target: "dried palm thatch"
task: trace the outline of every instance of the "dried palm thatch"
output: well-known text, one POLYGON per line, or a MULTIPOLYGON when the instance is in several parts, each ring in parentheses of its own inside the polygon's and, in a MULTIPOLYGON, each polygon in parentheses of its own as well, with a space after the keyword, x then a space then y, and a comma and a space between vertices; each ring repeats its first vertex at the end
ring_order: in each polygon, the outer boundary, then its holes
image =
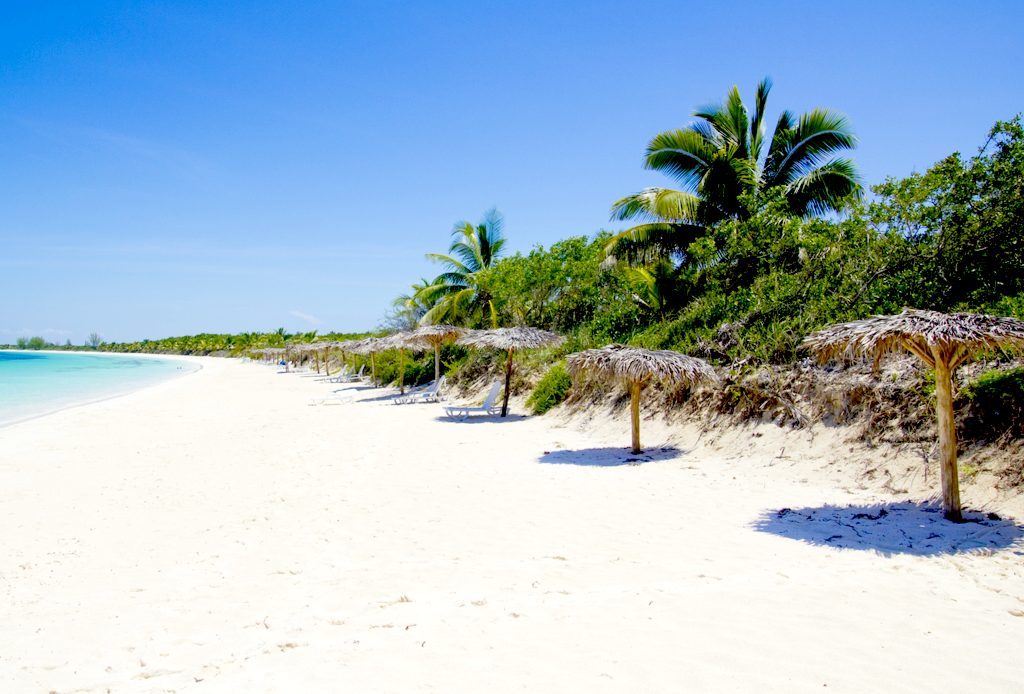
POLYGON ((505 382, 505 390, 501 416, 507 417, 513 361, 513 352, 518 349, 534 349, 549 346, 555 346, 564 342, 565 338, 555 333, 532 327, 521 326, 515 327, 468 331, 458 338, 457 342, 462 345, 478 347, 488 347, 507 351, 505 382))
POLYGON ((602 348, 587 350, 567 356, 567 367, 574 380, 586 375, 602 380, 623 383, 631 395, 632 450, 635 454, 641 452, 639 429, 639 406, 641 390, 652 382, 661 382, 673 385, 682 385, 717 379, 715 371, 708 363, 700 359, 669 350, 651 350, 615 344, 602 348))
POLYGON ((435 357, 435 382, 440 376, 440 348, 443 343, 455 341, 461 335, 465 332, 464 328, 448 325, 425 325, 418 328, 411 334, 412 338, 420 340, 434 349, 435 357))
POLYGON ((247 350, 251 354, 256 354, 261 356, 266 361, 270 361, 276 357, 284 354, 286 350, 284 348, 270 347, 247 350))
POLYGON ((902 313, 890 316, 876 316, 853 322, 831 326, 805 338, 803 345, 817 354, 822 361, 866 357, 873 359, 876 365, 885 354, 899 351, 909 351, 933 369, 937 358, 946 361, 953 370, 980 352, 1010 346, 1024 347, 1024 321, 1011 318, 965 313, 948 314, 932 311, 905 309, 902 313))
POLYGON ((352 350, 354 353, 370 357, 371 367, 371 382, 375 387, 378 385, 376 376, 375 361, 375 357, 376 353, 393 349, 392 341, 388 338, 374 337, 369 337, 358 341, 353 345, 352 350))
POLYGON ((415 352, 419 352, 429 348, 430 345, 422 338, 417 336, 412 332, 398 332, 381 339, 384 340, 383 346, 388 349, 397 349, 399 352, 399 384, 400 394, 404 394, 404 371, 405 351, 410 350, 415 352))
POLYGON ((362 340, 344 340, 342 341, 336 341, 331 343, 332 347, 347 353, 355 353, 354 351, 362 340))
POLYGON ((552 332, 532 327, 519 326, 486 330, 478 330, 468 331, 457 340, 458 344, 477 347, 487 347, 504 350, 525 349, 533 349, 558 345, 564 342, 564 337, 552 332))
POLYGON ((936 392, 936 414, 938 429, 944 514, 946 518, 958 522, 962 520, 957 463, 957 447, 952 399, 952 375, 956 368, 981 352, 1002 347, 1024 347, 1024 321, 1010 318, 964 313, 950 314, 905 308, 899 315, 879 316, 829 327, 806 337, 802 346, 816 353, 822 361, 837 358, 847 359, 866 357, 873 359, 876 366, 885 354, 902 350, 912 353, 935 372, 936 392))
MULTIPOLYGON (((290 345, 289 349, 294 352, 309 359, 307 355, 311 355, 314 361, 314 366, 317 373, 320 373, 320 364, 321 366, 320 352, 323 350, 325 358, 324 360, 326 365, 326 353, 331 343, 320 341, 321 342, 303 343, 297 343, 290 345)), ((329 368, 326 375, 330 375, 329 368)))

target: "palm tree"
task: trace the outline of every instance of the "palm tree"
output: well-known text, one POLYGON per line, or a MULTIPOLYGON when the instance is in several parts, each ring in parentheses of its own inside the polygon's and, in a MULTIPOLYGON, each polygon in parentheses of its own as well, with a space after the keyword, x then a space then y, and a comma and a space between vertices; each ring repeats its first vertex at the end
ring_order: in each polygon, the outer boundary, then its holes
POLYGON ((683 128, 657 134, 647 146, 645 168, 663 172, 681 183, 682 190, 651 188, 618 200, 612 207, 613 220, 636 220, 642 223, 613 237, 607 248, 609 255, 637 264, 681 254, 712 225, 726 219, 745 219, 751 215, 751 205, 771 191, 782 196, 790 212, 801 217, 838 211, 847 199, 860 197, 862 188, 852 161, 835 155, 857 145, 845 117, 826 109, 815 109, 796 118, 788 109, 781 114, 769 139, 764 124, 766 103, 772 84, 767 77, 758 84, 752 113, 744 106, 737 87, 733 87, 722 104, 712 105, 693 114, 698 120, 683 128))
POLYGON ((413 330, 418 325, 421 318, 432 307, 423 300, 423 291, 432 286, 433 282, 422 277, 419 281, 410 285, 411 293, 398 296, 392 302, 393 311, 389 314, 388 319, 397 328, 401 330, 413 330))
POLYGON ((486 271, 494 265, 501 253, 505 242, 503 235, 503 218, 497 210, 493 208, 485 213, 481 222, 475 226, 465 221, 457 222, 452 231, 453 240, 449 249, 449 254, 427 254, 427 258, 446 266, 446 271, 442 273, 428 286, 420 288, 415 293, 415 299, 430 307, 421 318, 422 324, 456 323, 480 316, 494 328, 498 321, 492 297, 486 286, 485 277, 486 271))

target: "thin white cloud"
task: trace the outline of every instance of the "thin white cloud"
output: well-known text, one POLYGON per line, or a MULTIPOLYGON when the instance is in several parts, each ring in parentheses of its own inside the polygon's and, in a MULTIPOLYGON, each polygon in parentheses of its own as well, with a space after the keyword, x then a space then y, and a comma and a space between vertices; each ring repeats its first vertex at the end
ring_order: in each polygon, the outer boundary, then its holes
POLYGON ((296 310, 291 310, 289 314, 314 326, 318 326, 323 324, 322 320, 313 315, 296 310))

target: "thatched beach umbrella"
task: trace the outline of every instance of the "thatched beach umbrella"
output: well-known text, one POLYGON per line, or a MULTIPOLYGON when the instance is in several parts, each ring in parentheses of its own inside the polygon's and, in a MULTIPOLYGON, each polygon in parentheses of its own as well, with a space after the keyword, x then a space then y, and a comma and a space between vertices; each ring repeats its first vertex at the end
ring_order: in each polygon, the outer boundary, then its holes
POLYGON ((896 351, 909 351, 935 371, 936 412, 939 442, 944 516, 949 520, 962 521, 957 468, 957 447, 952 399, 952 375, 956 368, 979 353, 1001 347, 1024 347, 1024 320, 967 313, 947 314, 931 311, 905 309, 901 314, 889 316, 879 316, 829 327, 805 338, 803 345, 817 354, 822 361, 834 358, 872 357, 876 366, 884 354, 896 351))
POLYGON ((434 348, 435 358, 435 382, 440 376, 440 359, 439 355, 441 345, 446 342, 452 342, 465 332, 464 328, 448 325, 425 325, 416 329, 411 335, 411 339, 416 339, 420 340, 428 346, 434 348))
POLYGON ((641 452, 639 429, 639 406, 641 390, 654 381, 675 385, 691 384, 716 378, 714 370, 708 363, 700 359, 669 350, 652 350, 613 344, 603 348, 587 350, 567 356, 567 368, 574 378, 584 374, 593 375, 603 380, 620 382, 625 385, 631 397, 632 450, 635 455, 641 452))
POLYGON ((400 394, 404 394, 404 365, 405 351, 408 349, 414 351, 422 351, 428 348, 429 344, 425 342, 422 338, 417 337, 411 332, 400 332, 391 335, 385 338, 387 348, 399 350, 399 371, 400 369, 399 382, 400 394))
POLYGON ((310 354, 313 356, 316 373, 320 373, 320 350, 324 349, 324 348, 327 343, 321 342, 317 342, 313 343, 303 343, 295 345, 294 349, 301 354, 310 354))
POLYGON ((460 344, 477 347, 486 347, 507 350, 507 356, 505 374, 505 390, 501 416, 507 416, 513 361, 513 352, 518 349, 533 349, 548 346, 554 346, 563 343, 565 338, 552 332, 530 327, 512 327, 487 330, 469 331, 456 340, 460 344))
POLYGON ((369 337, 357 342, 353 349, 356 353, 369 356, 371 364, 371 382, 376 388, 377 382, 375 367, 375 354, 379 352, 388 350, 393 348, 391 339, 376 337, 369 337))
POLYGON ((252 354, 257 354, 261 355, 264 361, 271 361, 276 357, 284 354, 285 350, 282 348, 267 347, 248 350, 252 354))
POLYGON ((344 344, 340 341, 335 340, 333 341, 326 341, 322 343, 324 348, 324 353, 325 371, 327 376, 330 376, 330 358, 331 350, 340 348, 344 344))

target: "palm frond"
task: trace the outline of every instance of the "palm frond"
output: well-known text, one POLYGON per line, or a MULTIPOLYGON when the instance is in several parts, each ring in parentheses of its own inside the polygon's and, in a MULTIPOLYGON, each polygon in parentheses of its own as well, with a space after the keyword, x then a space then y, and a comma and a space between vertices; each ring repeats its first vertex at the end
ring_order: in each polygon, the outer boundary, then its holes
POLYGON ((606 254, 629 264, 638 265, 648 264, 660 258, 684 254, 689 245, 706 232, 705 226, 690 224, 676 224, 660 222, 639 225, 624 231, 611 238, 604 249, 606 254))
POLYGON ((661 188, 649 188, 640 192, 620 199, 612 206, 612 220, 625 220, 629 219, 652 222, 663 221, 686 222, 693 223, 699 218, 701 199, 691 193, 661 188))
POLYGON ((424 256, 429 260, 446 265, 454 272, 461 274, 471 274, 472 270, 464 264, 448 255, 435 253, 428 253, 424 256))
POLYGON ((663 132, 655 136, 648 145, 645 160, 645 168, 660 171, 674 178, 686 187, 694 188, 718 150, 714 143, 709 141, 699 132, 691 128, 663 132))
POLYGON ((747 132, 749 127, 749 122, 747 109, 743 103, 737 86, 733 86, 727 95, 724 103, 719 105, 711 105, 695 113, 696 117, 709 121, 721 135, 725 143, 736 147, 746 157, 748 150, 747 132))
POLYGON ((453 286, 461 289, 467 286, 473 273, 446 272, 440 274, 434 281, 434 285, 443 284, 453 286))
POLYGON ((452 242, 449 249, 451 254, 460 258, 463 265, 471 272, 481 269, 481 255, 479 239, 477 229, 471 226, 467 226, 463 229, 457 229, 452 232, 456 237, 452 242))
POLYGON ((795 127, 776 131, 765 165, 765 187, 787 184, 810 164, 820 163, 835 153, 856 147, 856 141, 845 116, 823 109, 816 109, 801 116, 795 127))
POLYGON ((785 189, 785 194, 793 212, 802 216, 810 214, 818 215, 839 210, 844 200, 861 198, 863 190, 852 161, 848 159, 834 159, 805 173, 787 185, 785 189))
POLYGON ((766 108, 767 97, 772 87, 772 81, 766 77, 757 86, 754 109, 750 122, 750 159, 756 162, 760 160, 763 146, 765 131, 763 120, 766 108))
POLYGON ((477 235, 480 258, 482 268, 490 267, 494 260, 498 257, 505 242, 503 233, 504 223, 503 217, 494 207, 484 213, 483 221, 477 228, 477 235))

